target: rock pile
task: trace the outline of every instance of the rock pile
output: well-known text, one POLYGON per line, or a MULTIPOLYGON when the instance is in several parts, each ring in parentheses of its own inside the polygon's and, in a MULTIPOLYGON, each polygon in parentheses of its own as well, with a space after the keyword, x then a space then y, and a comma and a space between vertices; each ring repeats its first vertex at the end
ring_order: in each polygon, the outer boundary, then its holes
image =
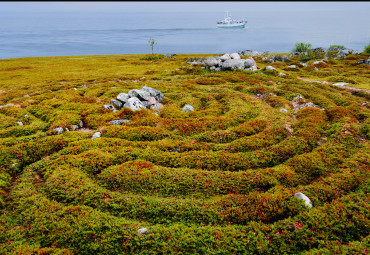
POLYGON ((278 62, 278 61, 281 62, 288 62, 292 61, 288 58, 290 57, 284 56, 275 56, 271 58, 265 60, 265 62, 269 63, 278 62))
POLYGON ((159 111, 164 107, 161 103, 164 99, 164 94, 156 89, 144 86, 140 90, 136 89, 131 90, 127 93, 120 93, 116 99, 109 100, 112 105, 104 105, 103 108, 107 109, 116 110, 113 104, 118 108, 128 108, 134 111, 144 109, 142 108, 149 109, 153 109, 157 112, 161 112, 159 111))
POLYGON ((236 52, 241 56, 259 56, 269 53, 267 52, 261 52, 250 50, 243 50, 245 51, 236 52))
POLYGON ((298 110, 307 107, 312 107, 319 108, 321 110, 326 110, 323 108, 321 108, 313 103, 312 102, 302 103, 302 100, 304 100, 304 97, 300 95, 299 95, 296 97, 291 101, 293 105, 294 110, 298 110))
POLYGON ((256 63, 252 57, 248 59, 241 59, 239 54, 237 53, 233 53, 231 54, 225 54, 221 56, 215 57, 201 58, 195 59, 193 58, 188 60, 187 63, 193 65, 202 65, 211 70, 217 71, 234 70, 238 69, 241 70, 245 70, 256 71, 257 67, 256 63))
POLYGON ((370 65, 370 58, 368 59, 362 60, 357 62, 357 64, 365 64, 370 65))

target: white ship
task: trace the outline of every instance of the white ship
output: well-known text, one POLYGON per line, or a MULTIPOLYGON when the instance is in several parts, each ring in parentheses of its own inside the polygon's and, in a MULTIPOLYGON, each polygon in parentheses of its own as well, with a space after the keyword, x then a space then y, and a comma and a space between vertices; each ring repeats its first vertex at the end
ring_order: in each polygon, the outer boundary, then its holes
POLYGON ((244 20, 233 20, 230 16, 228 11, 226 11, 225 14, 225 16, 223 20, 219 22, 217 22, 217 28, 245 28, 245 24, 248 22, 244 20))

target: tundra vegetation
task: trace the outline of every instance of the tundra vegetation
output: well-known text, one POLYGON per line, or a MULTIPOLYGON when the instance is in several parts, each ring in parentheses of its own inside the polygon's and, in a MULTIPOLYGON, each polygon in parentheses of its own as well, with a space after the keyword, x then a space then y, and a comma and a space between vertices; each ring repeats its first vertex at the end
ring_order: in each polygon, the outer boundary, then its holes
POLYGON ((212 56, 201 54, 180 54, 167 58, 157 55, 123 55, 23 58, 0 60, 0 254, 368 254, 370 238, 369 196, 370 118, 369 102, 370 65, 356 63, 370 57, 364 53, 338 59, 332 58, 312 65, 317 59, 309 60, 305 66, 294 56, 287 62, 266 63, 262 56, 254 57, 259 69, 255 71, 241 70, 213 72, 200 66, 186 64, 189 58, 212 56), (114 111, 102 108, 118 95, 144 86, 155 88, 164 94, 163 108, 158 115, 154 110, 143 109, 136 111, 125 108, 114 111), (312 201, 312 209, 293 195, 300 192, 312 201), (112 125, 110 120, 129 119, 121 125, 112 125), (196 110, 187 112, 180 110, 188 103, 196 110), (276 70, 262 71, 267 64, 276 70), (90 139, 99 130, 101 138, 90 139), (65 131, 58 135, 55 128, 61 128, 65 131), (348 86, 332 85, 344 81, 348 86))

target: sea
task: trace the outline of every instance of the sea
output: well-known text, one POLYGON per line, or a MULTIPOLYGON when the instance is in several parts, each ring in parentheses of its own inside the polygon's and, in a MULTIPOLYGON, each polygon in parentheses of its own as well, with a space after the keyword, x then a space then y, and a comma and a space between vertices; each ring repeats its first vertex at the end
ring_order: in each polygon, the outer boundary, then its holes
POLYGON ((217 12, 101 12, 93 11, 25 12, 0 12, 0 59, 29 57, 90 55, 139 54, 151 54, 150 39, 154 39, 156 43, 153 49, 157 54, 202 53, 222 54, 246 50, 252 50, 266 52, 291 52, 296 42, 310 43, 313 48, 318 47, 328 48, 332 44, 341 45, 359 52, 363 51, 364 47, 370 43, 370 19, 369 10, 363 9, 350 12, 346 10, 326 11, 319 9, 308 13, 304 10, 297 11, 251 10, 247 12, 231 12, 233 19, 246 19, 247 23, 245 29, 221 29, 216 27, 216 22, 222 20, 224 15, 223 11, 217 12))

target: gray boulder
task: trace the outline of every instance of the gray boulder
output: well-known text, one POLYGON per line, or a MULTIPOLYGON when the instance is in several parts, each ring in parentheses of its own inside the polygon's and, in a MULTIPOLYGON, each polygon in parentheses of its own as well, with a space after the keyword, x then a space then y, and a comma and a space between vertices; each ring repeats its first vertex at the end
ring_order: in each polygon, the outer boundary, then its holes
POLYGON ((132 97, 130 98, 129 98, 127 102, 124 104, 124 108, 128 108, 132 110, 132 111, 141 110, 142 108, 146 108, 144 104, 136 97, 132 97))
POLYGON ((300 192, 299 192, 294 195, 294 196, 298 198, 303 201, 304 201, 305 204, 309 209, 312 208, 312 204, 310 200, 307 196, 300 192))
POLYGON ((73 131, 77 130, 79 127, 78 125, 73 125, 72 128, 73 131))
POLYGON ((281 72, 277 75, 281 77, 283 76, 286 76, 286 74, 282 72, 281 72))
POLYGON ((130 97, 129 96, 127 93, 121 93, 117 96, 117 100, 121 101, 122 103, 126 103, 130 97))
POLYGON ((313 51, 315 53, 322 53, 326 51, 327 50, 321 47, 317 47, 319 48, 314 48, 313 51))
POLYGON ((220 57, 219 57, 221 61, 225 61, 231 59, 231 56, 229 54, 225 54, 223 55, 220 57))
POLYGON ((255 61, 251 59, 248 59, 244 61, 244 68, 249 68, 253 66, 257 66, 256 65, 255 61))
POLYGON ((146 228, 141 228, 140 230, 139 228, 137 232, 139 235, 148 234, 148 229, 146 228))
POLYGON ((171 58, 174 56, 176 56, 176 54, 164 54, 164 57, 171 58))
POLYGON ((109 103, 110 103, 118 107, 118 108, 122 108, 123 104, 122 102, 116 99, 111 99, 109 103))
POLYGON ((148 101, 141 101, 141 103, 146 107, 144 108, 150 109, 150 105, 151 106, 153 105, 148 101))
POLYGON ((58 127, 53 129, 56 131, 58 135, 63 133, 64 131, 62 127, 58 127))
POLYGON ((321 61, 313 61, 315 62, 311 63, 311 65, 317 65, 323 62, 321 61))
POLYGON ((25 125, 22 123, 24 122, 19 121, 15 122, 21 126, 25 125))
POLYGON ((246 60, 240 59, 228 59, 221 63, 221 69, 224 70, 228 70, 243 69, 245 68, 245 64, 246 60))
POLYGON ((150 94, 150 97, 154 97, 155 98, 157 102, 161 103, 164 99, 164 94, 161 92, 153 88, 144 86, 139 90, 147 92, 150 94))
POLYGON ((115 111, 116 110, 114 106, 112 105, 103 105, 103 108, 108 110, 112 110, 115 111))
POLYGON ((281 111, 280 112, 288 113, 287 109, 283 108, 279 110, 281 111))
POLYGON ((238 52, 240 56, 259 56, 265 53, 251 50, 243 50, 245 51, 238 52))
POLYGON ((274 56, 273 60, 275 61, 286 62, 290 62, 290 59, 286 56, 274 56))
POLYGON ((368 59, 362 60, 357 62, 357 64, 365 64, 370 65, 370 58, 368 59))
POLYGON ((231 59, 241 59, 239 54, 237 53, 234 53, 230 54, 231 59))
POLYGON ((182 111, 189 112, 194 111, 194 107, 190 105, 185 105, 182 109, 182 111))
POLYGON ((129 120, 125 119, 118 119, 120 120, 115 120, 109 121, 111 124, 116 125, 121 125, 126 122, 129 122, 129 120))
POLYGON ((80 120, 79 124, 80 128, 82 128, 84 124, 82 120, 80 120))
POLYGON ((100 138, 101 137, 101 133, 99 132, 95 132, 92 137, 92 139, 100 138))
POLYGON ((295 65, 292 65, 288 66, 288 68, 296 69, 298 67, 295 65))
POLYGON ((142 101, 148 101, 151 96, 149 92, 143 90, 133 89, 128 92, 128 94, 130 98, 135 97, 136 97, 142 101))
POLYGON ((343 51, 339 51, 337 57, 338 58, 345 58, 346 56, 345 52, 343 51))
POLYGON ((205 65, 208 67, 214 67, 218 66, 221 62, 221 60, 214 57, 210 57, 205 60, 205 65))
POLYGON ((153 109, 157 111, 158 112, 160 112, 162 110, 163 106, 163 105, 159 103, 155 103, 157 104, 151 105, 149 109, 153 109))
POLYGON ((275 70, 277 69, 271 66, 267 66, 263 69, 266 70, 275 70))

